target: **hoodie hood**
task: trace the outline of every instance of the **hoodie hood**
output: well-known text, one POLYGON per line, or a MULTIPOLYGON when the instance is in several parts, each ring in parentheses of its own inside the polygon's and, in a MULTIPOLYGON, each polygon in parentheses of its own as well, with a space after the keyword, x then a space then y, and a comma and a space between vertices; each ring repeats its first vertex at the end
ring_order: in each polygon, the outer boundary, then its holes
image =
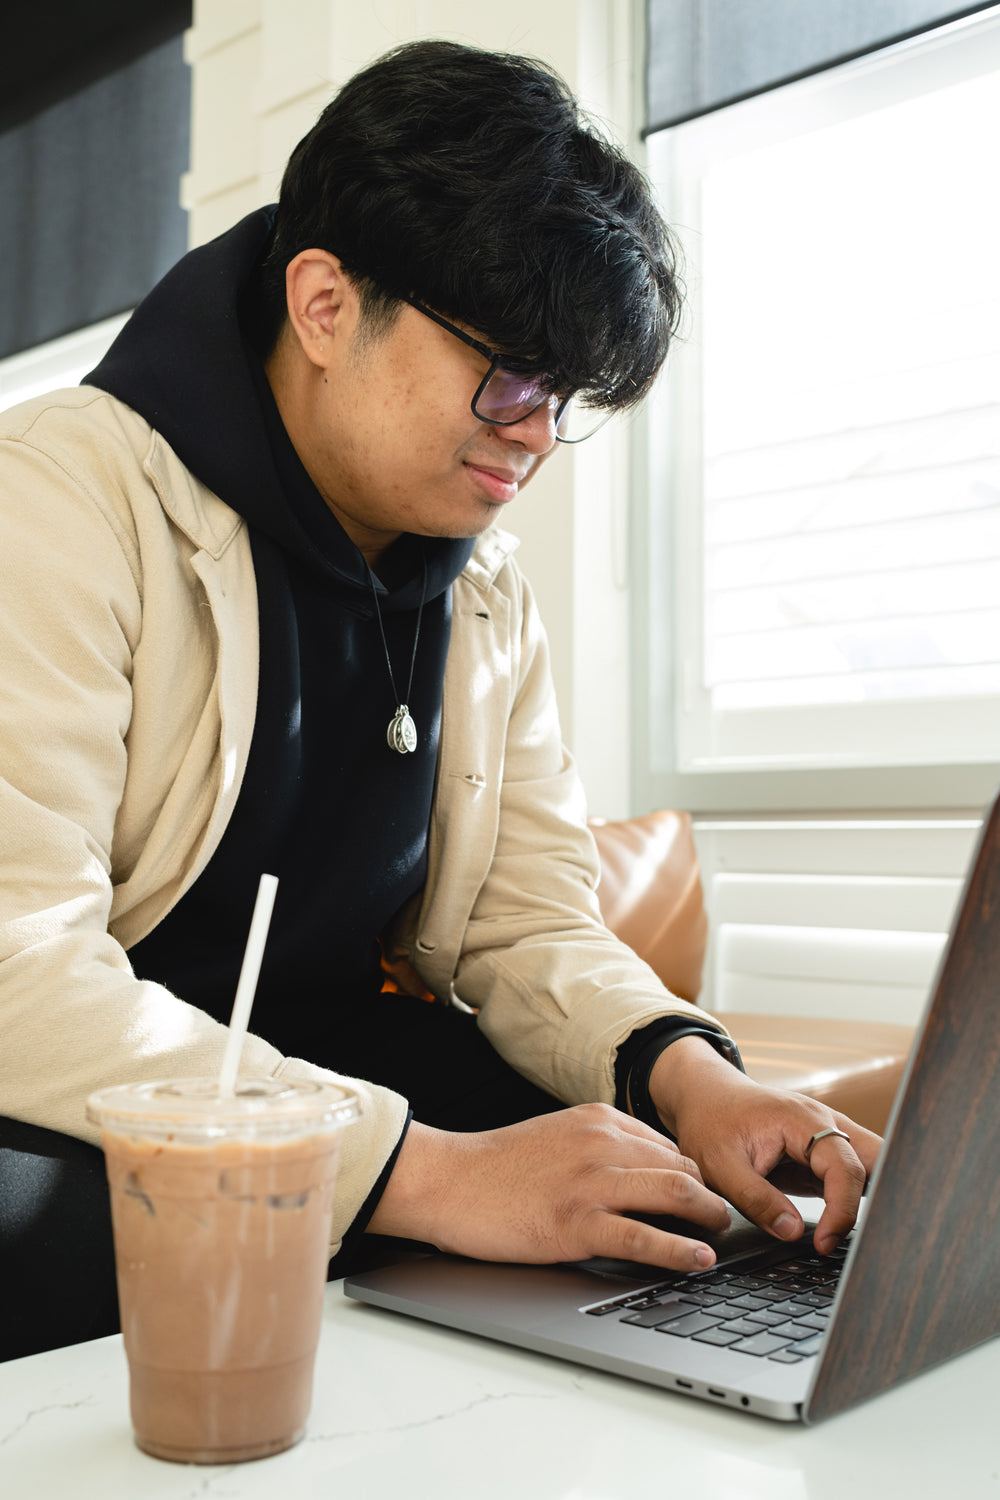
MULTIPOLYGON (((187 468, 258 531, 354 596, 356 607, 367 614, 372 606, 371 583, 365 559, 326 505, 303 466, 283 426, 261 361, 244 328, 241 311, 253 296, 257 270, 270 238, 275 208, 258 209, 220 237, 184 256, 143 300, 98 366, 81 382, 105 390, 138 412, 169 444, 187 468)), ((413 607, 424 590, 424 563, 427 601, 442 593, 464 568, 475 546, 474 540, 402 537, 389 549, 391 589, 376 581, 381 607, 392 612, 413 607)))

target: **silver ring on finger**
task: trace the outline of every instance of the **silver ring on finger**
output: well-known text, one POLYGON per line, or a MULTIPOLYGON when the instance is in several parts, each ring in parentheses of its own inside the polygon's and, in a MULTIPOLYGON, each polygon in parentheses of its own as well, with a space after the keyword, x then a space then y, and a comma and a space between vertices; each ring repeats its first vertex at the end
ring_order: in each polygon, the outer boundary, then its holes
POLYGON ((814 1146, 820 1141, 829 1137, 839 1137, 850 1143, 850 1136, 843 1131, 833 1127, 830 1127, 816 1133, 812 1136, 804 1149, 804 1160, 808 1163, 814 1146))

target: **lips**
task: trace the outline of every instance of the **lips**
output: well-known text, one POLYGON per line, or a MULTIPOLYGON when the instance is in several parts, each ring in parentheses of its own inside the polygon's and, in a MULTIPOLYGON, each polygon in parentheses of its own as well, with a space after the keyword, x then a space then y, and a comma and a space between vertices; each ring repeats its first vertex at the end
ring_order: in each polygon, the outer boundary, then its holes
POLYGON ((515 470, 506 468, 482 466, 467 462, 466 467, 478 484, 495 502, 506 503, 516 498, 519 485, 526 476, 515 470))

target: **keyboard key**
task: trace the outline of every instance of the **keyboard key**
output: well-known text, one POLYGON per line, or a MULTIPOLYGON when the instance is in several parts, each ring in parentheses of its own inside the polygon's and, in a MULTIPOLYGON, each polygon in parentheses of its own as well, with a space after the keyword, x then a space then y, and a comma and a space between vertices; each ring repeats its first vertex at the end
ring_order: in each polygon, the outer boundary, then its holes
POLYGON ((584 1310, 589 1316, 603 1316, 616 1311, 633 1310, 660 1304, 665 1300, 665 1295, 670 1289, 673 1283, 666 1283, 660 1286, 645 1289, 643 1292, 620 1296, 599 1305, 584 1310))
POLYGON ((712 1316, 727 1321, 739 1321, 751 1316, 744 1308, 735 1305, 731 1302, 722 1302, 712 1309, 712 1316))
POLYGON ((657 1331, 676 1335, 680 1337, 689 1337, 695 1334, 720 1326, 718 1320, 700 1311, 695 1311, 688 1316, 665 1323, 657 1326, 657 1331))
POLYGON ((714 1292, 684 1292, 681 1300, 686 1304, 706 1308, 722 1308, 727 1305, 726 1301, 714 1292))
POLYGON ((825 1332, 829 1323, 829 1311, 823 1311, 815 1310, 796 1320, 802 1326, 808 1327, 811 1331, 825 1332))
POLYGON ((800 1297, 780 1300, 772 1304, 772 1309, 781 1313, 783 1317, 787 1319, 803 1317, 812 1314, 815 1310, 803 1302, 800 1297))
MULTIPOLYGON (((677 1288, 674 1280, 646 1287, 640 1291, 624 1295, 618 1299, 622 1305, 629 1306, 650 1302, 661 1298, 677 1288)), ((683 1285, 683 1278, 676 1279, 683 1285)))
POLYGON ((758 1311, 769 1306, 769 1299, 762 1298, 750 1294, 746 1294, 738 1298, 732 1300, 729 1305, 747 1311, 758 1311))
POLYGON ((790 1346, 793 1351, 803 1356, 809 1356, 817 1353, 822 1344, 822 1335, 816 1334, 811 1338, 801 1342, 798 1342, 790 1346))
POLYGON ((718 1328, 706 1330, 692 1335, 692 1341, 721 1347, 725 1347, 735 1343, 741 1335, 732 1332, 724 1326, 718 1328))
POLYGON ((775 1327, 790 1320, 783 1311, 772 1309, 763 1309, 758 1311, 754 1311, 747 1314, 748 1320, 756 1325, 766 1327, 775 1327))
POLYGON ((616 1300, 616 1304, 623 1309, 638 1309, 650 1306, 662 1304, 672 1294, 672 1289, 650 1288, 643 1292, 621 1297, 616 1300))
POLYGON ((776 1336, 780 1336, 788 1340, 801 1340, 811 1338, 817 1330, 805 1324, 793 1321, 774 1326, 772 1330, 776 1336))
POLYGON ((744 1289, 737 1286, 732 1282, 711 1284, 710 1291, 713 1296, 726 1300, 735 1299, 744 1294, 744 1289))
POLYGON ((688 1315, 691 1311, 681 1303, 677 1302, 662 1304, 655 1307, 633 1312, 619 1319, 624 1323, 642 1327, 654 1327, 688 1315))
POLYGON ((755 1291, 759 1290, 767 1284, 761 1279, 749 1276, 733 1277, 732 1285, 737 1286, 746 1291, 755 1291))
POLYGON ((733 1332, 741 1336, 749 1336, 764 1331, 759 1323, 751 1322, 748 1317, 740 1317, 740 1318, 720 1323, 720 1327, 727 1332, 733 1332))
POLYGON ((777 1351, 768 1356, 771 1361, 787 1364, 796 1364, 802 1362, 803 1356, 787 1349, 777 1351))
POLYGON ((787 1341, 768 1332, 762 1331, 753 1336, 742 1340, 732 1346, 735 1351, 759 1357, 767 1356, 784 1347, 787 1341))

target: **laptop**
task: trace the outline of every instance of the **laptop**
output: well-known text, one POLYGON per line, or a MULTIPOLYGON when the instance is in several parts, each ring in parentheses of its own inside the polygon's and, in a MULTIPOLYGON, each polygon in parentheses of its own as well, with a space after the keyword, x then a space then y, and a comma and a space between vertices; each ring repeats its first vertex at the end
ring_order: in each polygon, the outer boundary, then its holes
POLYGON ((835 1257, 817 1257, 807 1236, 791 1245, 779 1244, 736 1214, 727 1234, 708 1239, 719 1255, 713 1270, 686 1277, 627 1262, 593 1261, 551 1267, 490 1263, 433 1253, 346 1278, 345 1292, 359 1301, 635 1379, 678 1393, 777 1420, 817 1423, 1000 1334, 1000 802, 995 802, 983 826, 949 939, 889 1122, 885 1142, 858 1225, 835 1257))

